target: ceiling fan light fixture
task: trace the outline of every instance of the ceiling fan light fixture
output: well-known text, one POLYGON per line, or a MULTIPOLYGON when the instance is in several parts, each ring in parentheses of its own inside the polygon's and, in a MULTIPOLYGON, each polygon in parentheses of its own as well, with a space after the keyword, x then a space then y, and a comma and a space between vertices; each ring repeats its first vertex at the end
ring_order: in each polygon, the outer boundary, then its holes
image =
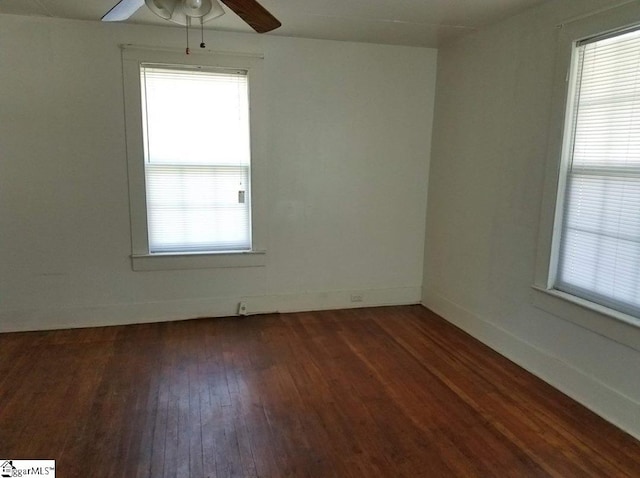
MULTIPOLYGON (((166 20, 185 26, 190 26, 195 17, 201 25, 226 13, 217 0, 120 0, 100 19, 105 22, 126 21, 141 7, 145 4, 156 15, 166 20)), ((276 18, 256 0, 219 0, 258 33, 266 33, 281 27, 281 22, 276 18)))
POLYGON ((199 22, 205 23, 224 14, 224 10, 216 0, 145 0, 147 7, 154 13, 162 18, 184 26, 191 23, 194 18, 199 19, 199 22))
POLYGON ((201 17, 202 19, 202 23, 205 23, 209 21, 219 17, 225 14, 225 11, 217 0, 202 0, 202 8, 207 4, 209 5, 207 13, 201 17))
POLYGON ((171 0, 145 0, 145 3, 150 10, 155 14, 160 17, 166 20, 171 20, 175 6, 175 2, 171 0))

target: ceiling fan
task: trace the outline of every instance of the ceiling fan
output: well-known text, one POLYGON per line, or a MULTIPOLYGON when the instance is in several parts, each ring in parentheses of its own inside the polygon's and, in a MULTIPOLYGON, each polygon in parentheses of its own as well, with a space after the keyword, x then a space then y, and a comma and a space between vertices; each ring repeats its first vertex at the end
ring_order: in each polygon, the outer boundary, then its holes
MULTIPOLYGON (((217 0, 121 0, 102 17, 102 21, 112 22, 126 20, 145 4, 155 14, 169 21, 182 25, 189 26, 196 22, 201 25, 224 14, 224 10, 217 0)), ((220 0, 258 33, 266 33, 281 26, 281 22, 255 0, 220 0)))

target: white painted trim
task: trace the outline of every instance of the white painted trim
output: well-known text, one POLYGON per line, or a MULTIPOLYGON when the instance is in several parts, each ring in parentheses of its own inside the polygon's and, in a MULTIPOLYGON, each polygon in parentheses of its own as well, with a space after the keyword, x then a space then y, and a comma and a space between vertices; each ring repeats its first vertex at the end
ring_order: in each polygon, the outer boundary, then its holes
POLYGON ((109 304, 93 306, 57 307, 37 309, 0 310, 0 333, 26 331, 122 325, 141 323, 160 322, 207 317, 222 317, 238 315, 238 303, 246 302, 248 314, 340 309, 392 305, 407 305, 420 303, 421 291, 420 287, 405 287, 401 288, 348 290, 338 291, 321 291, 276 295, 252 296, 235 296, 215 298, 186 299, 124 304, 109 304), (362 302, 352 303, 350 299, 351 295, 362 295, 362 302))
POLYGON ((640 403, 612 388, 574 366, 555 357, 468 310, 433 291, 425 290, 422 303, 426 307, 523 368, 551 385, 613 424, 640 440, 640 403))
POLYGON ((417 287, 405 287, 403 288, 381 289, 368 289, 341 291, 309 292, 295 294, 245 297, 241 298, 248 305, 248 314, 260 314, 277 312, 281 313, 320 310, 327 310, 398 305, 409 305, 421 303, 421 289, 417 287), (351 302, 351 295, 357 295, 362 298, 362 302, 351 302))
POLYGON ((638 0, 623 0, 623 1, 599 9, 566 19, 556 25, 557 28, 562 28, 577 21, 584 20, 589 18, 627 5, 635 2, 638 0))
POLYGON ((224 298, 172 300, 139 303, 121 304, 110 304, 89 306, 52 307, 48 308, 8 310, 0 312, 0 333, 42 330, 48 330, 95 327, 123 325, 181 320, 204 317, 214 317, 231 316, 236 314, 239 298, 226 297, 224 298))
MULTIPOLYGON (((195 65, 216 68, 236 68, 246 70, 249 78, 249 97, 251 141, 250 191, 251 205, 251 227, 252 249, 256 251, 266 250, 267 184, 266 136, 263 125, 267 123, 262 61, 263 55, 254 53, 213 52, 208 50, 187 56, 173 49, 151 49, 122 45, 122 58, 126 141, 128 172, 132 262, 133 271, 161 270, 163 262, 155 259, 151 263, 148 259, 149 253, 148 238, 143 136, 142 125, 140 70, 140 63, 164 63, 180 65, 195 65)), ((211 265, 212 261, 203 256, 193 256, 187 260, 165 260, 164 263, 172 266, 163 270, 184 269, 190 264, 193 269, 216 267, 211 265), (197 258, 203 258, 203 262, 198 262, 197 258)), ((220 267, 235 267, 230 261, 220 267)), ((252 262, 244 258, 243 262, 252 262)))
POLYGON ((266 251, 244 251, 240 252, 210 253, 176 254, 155 254, 131 255, 133 271, 185 270, 190 269, 224 268, 245 267, 262 267, 266 265, 266 251))
MULTIPOLYGON (((202 55, 215 56, 223 56, 234 58, 264 59, 264 54, 255 52, 239 52, 231 51, 194 48, 190 53, 190 57, 202 55)), ((185 55, 185 50, 182 48, 162 47, 147 45, 125 44, 119 44, 120 48, 123 50, 137 52, 132 55, 137 56, 148 53, 154 54, 154 52, 165 52, 174 54, 185 55)))
POLYGON ((555 289, 547 289, 534 286, 531 296, 532 305, 561 319, 566 320, 633 349, 640 351, 640 319, 555 289))
MULTIPOLYGON (((541 291, 553 289, 558 261, 559 234, 561 230, 567 171, 569 165, 570 141, 566 132, 572 129, 572 119, 571 114, 573 98, 570 93, 576 81, 575 72, 570 77, 575 42, 607 32, 623 29, 640 22, 640 2, 627 2, 566 21, 563 28, 559 30, 556 52, 556 67, 546 164, 544 188, 541 207, 535 266, 534 289, 541 291)), ((608 328, 597 325, 598 319, 583 319, 578 313, 584 310, 566 302, 539 299, 537 306, 561 318, 568 320, 614 340, 619 340, 616 335, 611 335, 607 332, 608 328), (573 312, 567 309, 573 307, 573 312)), ((583 307, 576 299, 571 301, 583 307)), ((613 313, 606 315, 619 319, 613 313)))

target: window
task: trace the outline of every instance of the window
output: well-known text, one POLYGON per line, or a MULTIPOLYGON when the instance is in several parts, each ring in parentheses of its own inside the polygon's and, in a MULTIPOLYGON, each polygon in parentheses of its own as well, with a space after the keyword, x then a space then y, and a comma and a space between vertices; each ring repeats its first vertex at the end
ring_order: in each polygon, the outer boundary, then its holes
POLYGON ((253 117, 261 114, 260 75, 260 59, 253 55, 239 56, 228 54, 184 54, 124 47, 123 58, 132 241, 133 270, 176 269, 215 267, 264 266, 264 248, 261 237, 264 228, 260 206, 254 208, 254 197, 264 196, 264 187, 254 187, 260 180, 260 168, 255 167, 254 151, 260 151, 259 122, 253 117))
POLYGON ((557 250, 553 288, 624 313, 640 317, 640 28, 635 28, 593 37, 575 43, 568 102, 563 162, 558 214, 555 243, 557 250))
POLYGON ((149 253, 228 251, 251 250, 250 203, 250 155, 247 76, 245 71, 210 70, 199 67, 178 67, 143 63, 140 67, 141 73, 142 103, 145 155, 145 174, 149 253))

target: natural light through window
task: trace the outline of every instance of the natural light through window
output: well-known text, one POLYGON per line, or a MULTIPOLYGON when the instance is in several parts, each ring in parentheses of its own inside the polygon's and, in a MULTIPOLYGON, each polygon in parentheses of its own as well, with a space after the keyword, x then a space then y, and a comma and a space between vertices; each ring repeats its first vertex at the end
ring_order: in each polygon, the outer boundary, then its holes
POLYGON ((558 270, 555 288, 560 290, 632 315, 640 316, 640 29, 603 36, 578 43, 574 54, 573 91, 570 103, 566 151, 568 164, 562 225, 560 234, 558 270))
POLYGON ((141 64, 143 126, 145 153, 145 172, 149 253, 169 253, 246 251, 251 249, 250 139, 249 124, 248 84, 246 71, 209 69, 194 67, 141 64))

